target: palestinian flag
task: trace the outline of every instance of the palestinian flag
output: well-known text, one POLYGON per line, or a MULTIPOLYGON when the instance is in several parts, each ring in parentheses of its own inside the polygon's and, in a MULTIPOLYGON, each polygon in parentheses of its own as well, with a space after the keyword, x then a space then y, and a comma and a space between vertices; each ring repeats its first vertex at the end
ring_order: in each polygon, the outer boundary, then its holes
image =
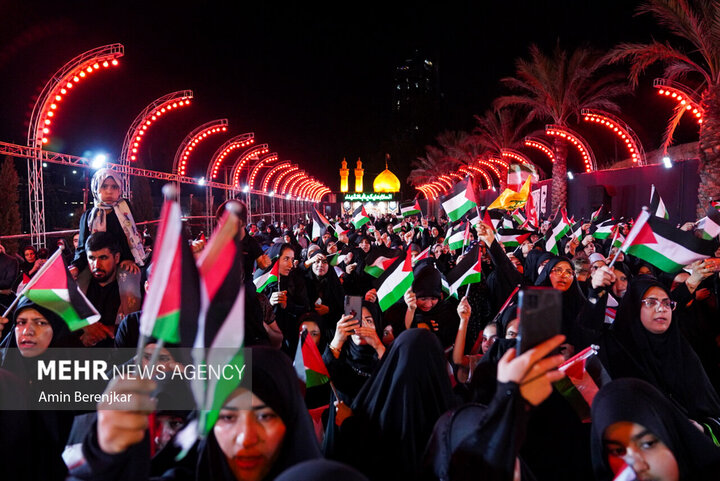
POLYGON ((398 257, 376 281, 378 304, 382 311, 385 311, 403 297, 406 292, 411 288, 414 278, 412 263, 412 254, 409 250, 405 257, 398 257))
POLYGON ((715 207, 711 206, 706 209, 706 217, 702 219, 698 224, 698 229, 702 231, 702 235, 703 239, 710 240, 720 235, 720 212, 715 207))
POLYGON ((649 208, 652 215, 663 218, 668 219, 669 215, 667 211, 664 203, 658 192, 652 183, 651 188, 650 206, 649 208))
POLYGON ((471 209, 477 206, 473 185, 470 177, 455 184, 451 192, 441 198, 442 206, 450 220, 454 222, 458 220, 471 209))
POLYGON ((394 224, 392 228, 394 233, 397 233, 402 231, 403 224, 401 223, 403 222, 399 222, 399 223, 395 225, 394 224))
POLYGON ((519 229, 504 229, 500 228, 495 235, 496 240, 503 244, 505 248, 514 248, 522 244, 527 240, 528 240, 532 232, 519 229))
POLYGON ((609 238, 613 233, 614 228, 619 222, 613 219, 608 219, 594 226, 594 231, 591 226, 591 236, 597 239, 603 240, 609 238))
POLYGON ((459 298, 458 292, 460 287, 474 283, 480 282, 482 278, 482 253, 478 244, 472 248, 452 270, 450 270, 447 276, 447 281, 449 285, 450 295, 459 298))
POLYGON ((383 246, 373 246, 369 253, 366 255, 364 272, 374 277, 379 278, 396 259, 401 255, 401 251, 383 246))
POLYGON ((594 222, 599 219, 600 216, 603 209, 603 205, 601 205, 598 209, 591 214, 590 217, 591 222, 594 222))
POLYGON ((547 232, 545 237, 546 241, 546 250, 556 255, 559 255, 559 243, 562 238, 570 232, 571 226, 564 209, 560 209, 556 214, 550 228, 547 232))
POLYGON ((432 247, 431 245, 417 255, 413 261, 413 266, 418 262, 424 259, 426 259, 430 257, 430 251, 432 247))
POLYGON ((197 323, 200 307, 200 282, 196 263, 183 230, 180 207, 176 200, 166 200, 162 209, 159 231, 155 245, 157 249, 153 261, 152 273, 149 279, 149 288, 145 297, 139 322, 141 335, 154 338, 178 345, 181 341, 181 324, 192 324, 197 323))
POLYGON ((253 282, 256 288, 257 292, 261 292, 269 285, 273 283, 278 281, 279 277, 279 266, 278 261, 275 261, 271 269, 261 274, 253 280, 253 282))
POLYGON ((447 244, 451 250, 461 249, 466 242, 469 236, 469 228, 470 224, 467 222, 461 222, 452 228, 451 232, 445 237, 444 244, 447 244))
POLYGON ((608 459, 611 469, 614 475, 613 481, 636 481, 637 477, 635 472, 631 466, 627 465, 623 459, 611 456, 608 459))
POLYGON ((596 346, 590 346, 574 356, 559 366, 558 370, 565 373, 566 377, 554 383, 555 389, 569 402, 583 422, 590 422, 590 408, 595 396, 603 385, 611 380, 600 362, 597 353, 596 346))
POLYGON ((476 207, 475 213, 472 215, 469 214, 466 216, 467 220, 474 229, 482 223, 482 219, 479 212, 477 208, 476 207))
POLYGON ((613 237, 611 243, 611 248, 614 247, 621 247, 625 240, 625 237, 621 234, 620 233, 620 224, 617 224, 614 229, 613 237))
POLYGON ((341 253, 341 251, 339 251, 334 254, 328 255, 327 258, 328 264, 332 266, 336 266, 345 261, 346 257, 347 257, 347 253, 341 253))
POLYGON ((370 221, 370 219, 363 205, 360 205, 353 213, 353 217, 351 221, 356 230, 358 229, 370 221))
POLYGON ((334 230, 331 224, 327 218, 314 208, 313 208, 311 212, 311 216, 313 224, 311 236, 313 241, 314 240, 320 237, 329 229, 334 230))
POLYGON ((523 185, 529 178, 534 182, 538 182, 538 177, 533 166, 526 164, 520 164, 514 163, 509 166, 507 177, 507 187, 515 191, 519 191, 523 185))
POLYGON ((692 233, 678 229, 668 221, 643 210, 631 230, 621 248, 623 252, 633 255, 650 263, 665 272, 675 273, 681 270, 685 266, 695 261, 705 259, 713 256, 715 251, 715 242, 698 238, 692 233))
POLYGON ((583 237, 583 233, 582 228, 583 222, 582 220, 575 223, 571 226, 571 232, 570 236, 575 238, 581 241, 583 237))
POLYGON ((328 383, 330 380, 330 375, 319 351, 312 339, 308 334, 307 329, 301 329, 300 338, 293 363, 298 377, 305 385, 308 388, 328 383))
POLYGON ((497 231, 504 217, 504 211, 497 209, 486 209, 483 216, 482 222, 487 226, 491 228, 493 232, 497 231))
POLYGON ((519 209, 514 210, 510 215, 514 223, 518 226, 524 225, 527 221, 526 217, 523 214, 519 209))
POLYGON ((58 249, 27 283, 19 295, 23 295, 37 304, 56 313, 65 321, 71 331, 77 330, 99 321, 101 316, 79 288, 69 272, 61 255, 63 249, 58 249))
POLYGON ((402 217, 406 218, 415 215, 422 214, 421 206, 420 206, 419 202, 416 198, 414 201, 405 202, 400 204, 400 212, 402 217))
POLYGON ((338 238, 342 235, 349 234, 350 230, 343 227, 339 221, 335 226, 334 229, 334 234, 336 238, 338 238))

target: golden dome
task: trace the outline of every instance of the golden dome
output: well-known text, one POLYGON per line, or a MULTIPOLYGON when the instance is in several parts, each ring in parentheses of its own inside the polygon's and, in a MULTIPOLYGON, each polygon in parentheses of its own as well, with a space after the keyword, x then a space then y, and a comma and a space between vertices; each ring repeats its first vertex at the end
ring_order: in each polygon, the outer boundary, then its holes
POLYGON ((398 178, 388 169, 386 163, 386 169, 382 172, 374 179, 373 184, 373 188, 374 192, 379 193, 392 193, 399 192, 400 188, 400 182, 398 178))

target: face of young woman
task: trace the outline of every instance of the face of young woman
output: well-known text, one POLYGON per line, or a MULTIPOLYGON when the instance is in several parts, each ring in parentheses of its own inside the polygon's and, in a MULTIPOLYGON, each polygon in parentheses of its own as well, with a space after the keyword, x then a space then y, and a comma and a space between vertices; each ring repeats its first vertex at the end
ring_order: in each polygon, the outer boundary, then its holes
POLYGON ((17 343, 20 353, 24 357, 35 357, 40 355, 46 351, 52 341, 53 331, 51 324, 41 313, 34 309, 25 309, 16 317, 15 334, 17 343))
POLYGON ((113 178, 109 177, 104 180, 99 190, 101 202, 110 203, 117 202, 120 197, 120 187, 113 178))
POLYGON ((551 269, 549 277, 553 288, 563 291, 567 291, 572 284, 574 276, 574 271, 572 265, 568 262, 562 261, 559 262, 551 269))
POLYGON ((640 481, 679 481, 679 470, 677 462, 672 452, 658 437, 643 426, 639 424, 628 422, 619 422, 613 424, 606 429, 603 438, 603 442, 610 466, 614 468, 621 466, 623 462, 632 468, 640 481))
MULTIPOLYGON (((370 327, 375 328, 375 323, 371 313, 367 308, 363 307, 361 311, 361 320, 360 327, 370 327)), ((353 341, 356 345, 363 345, 367 344, 367 340, 363 337, 354 334, 351 336, 353 341)))
POLYGON ((640 310, 640 317, 643 327, 653 334, 662 334, 669 328, 672 320, 672 308, 668 305, 671 301, 665 291, 658 287, 652 287, 644 294, 640 310))
POLYGON ((284 249, 281 254, 277 262, 279 263, 278 268, 280 276, 287 276, 290 272, 293 267, 294 255, 294 251, 291 249, 284 249))
POLYGON ((221 410, 213 431, 216 439, 237 481, 260 481, 268 474, 280 453, 286 430, 286 426, 278 414, 250 391, 238 388, 232 393, 221 410))
POLYGON ((312 265, 312 270, 315 275, 319 277, 325 276, 328 272, 329 266, 327 259, 323 256, 320 258, 315 260, 315 261, 312 265))
POLYGON ((369 242, 365 239, 364 239, 359 243, 359 247, 363 250, 362 251, 366 253, 369 252, 371 246, 369 242))

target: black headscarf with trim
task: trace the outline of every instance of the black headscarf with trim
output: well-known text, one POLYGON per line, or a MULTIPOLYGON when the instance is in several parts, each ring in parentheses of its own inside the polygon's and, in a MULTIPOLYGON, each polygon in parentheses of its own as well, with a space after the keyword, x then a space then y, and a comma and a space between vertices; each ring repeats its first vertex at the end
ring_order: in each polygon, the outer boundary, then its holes
POLYGON ((592 404, 592 428, 591 443, 593 467, 597 481, 611 481, 614 477, 603 444, 603 437, 606 429, 616 422, 631 422, 641 425, 658 438, 669 448, 678 464, 681 481, 703 481, 717 480, 720 472, 720 450, 701 432, 661 393, 654 387, 646 382, 638 379, 625 378, 612 381, 604 386, 595 397, 592 404))

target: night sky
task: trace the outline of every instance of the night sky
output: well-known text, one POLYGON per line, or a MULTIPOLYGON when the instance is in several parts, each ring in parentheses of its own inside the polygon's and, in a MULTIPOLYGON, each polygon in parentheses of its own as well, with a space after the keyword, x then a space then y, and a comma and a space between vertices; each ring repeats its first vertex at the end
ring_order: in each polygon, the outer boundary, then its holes
MULTIPOLYGON (((438 65, 442 99, 440 121, 445 129, 470 131, 474 125, 473 114, 482 114, 503 91, 498 79, 512 75, 516 58, 527 57, 528 47, 533 41, 548 51, 559 40, 564 47, 591 45, 605 51, 620 41, 643 41, 664 36, 649 16, 633 17, 637 2, 618 0, 607 1, 567 0, 549 2, 513 1, 436 2, 423 6, 392 2, 332 3, 298 2, 281 8, 276 2, 191 3, 146 1, 142 2, 13 2, 0 0, 0 83, 0 139, 24 145, 33 98, 54 71, 75 56, 94 47, 117 42, 125 45, 125 54, 116 70, 97 73, 69 96, 60 109, 48 149, 78 155, 103 150, 117 157, 126 131, 137 114, 153 100, 172 91, 191 89, 196 97, 192 106, 172 113, 153 125, 140 153, 148 168, 170 172, 174 152, 186 134, 198 125, 217 118, 229 118, 230 133, 207 142, 190 161, 190 176, 204 176, 205 159, 230 136, 253 131, 258 143, 265 143, 284 160, 291 160, 334 189, 338 189, 337 169, 342 158, 366 160, 366 178, 379 172, 387 148, 394 68, 417 49, 438 65)), ((623 101, 628 120, 650 151, 656 147, 672 106, 652 101, 652 71, 635 97, 623 101)), ((412 158, 392 158, 391 165, 404 182, 412 158)))

